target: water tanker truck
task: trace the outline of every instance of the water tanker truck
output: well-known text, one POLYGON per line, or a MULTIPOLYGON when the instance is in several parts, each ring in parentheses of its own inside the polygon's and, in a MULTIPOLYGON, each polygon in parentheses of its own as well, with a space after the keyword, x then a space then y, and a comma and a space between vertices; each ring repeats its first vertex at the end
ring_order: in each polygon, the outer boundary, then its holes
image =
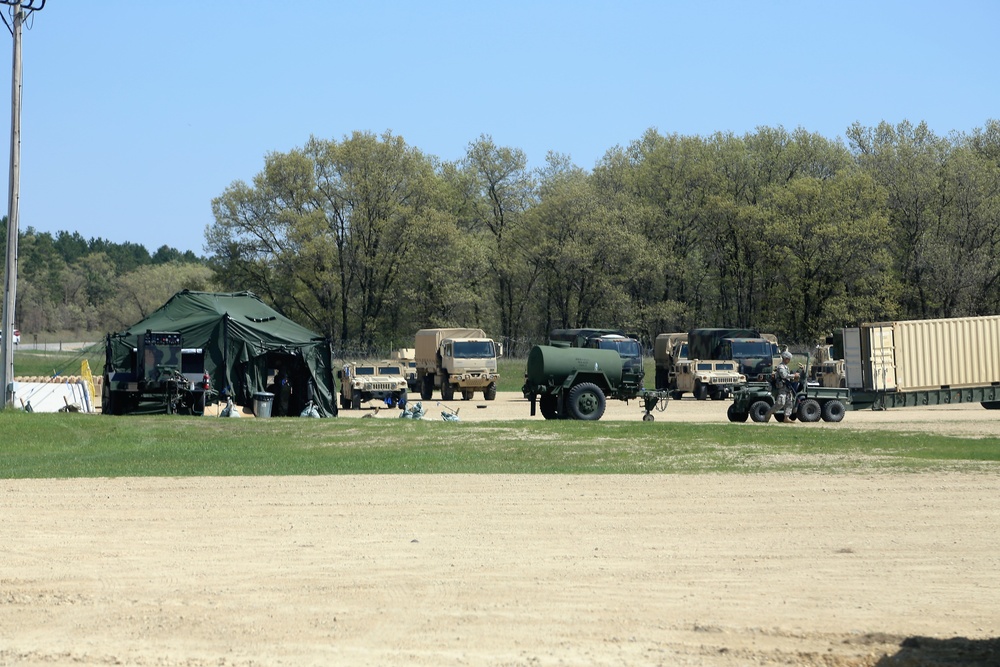
POLYGON ((560 419, 599 420, 605 412, 607 398, 621 400, 640 399, 645 405, 644 421, 653 421, 652 408, 659 406, 661 410, 666 408, 667 392, 644 390, 640 376, 626 371, 620 355, 616 350, 574 347, 558 345, 535 345, 528 354, 525 382, 521 392, 531 403, 530 415, 535 416, 537 401, 544 419, 560 419))

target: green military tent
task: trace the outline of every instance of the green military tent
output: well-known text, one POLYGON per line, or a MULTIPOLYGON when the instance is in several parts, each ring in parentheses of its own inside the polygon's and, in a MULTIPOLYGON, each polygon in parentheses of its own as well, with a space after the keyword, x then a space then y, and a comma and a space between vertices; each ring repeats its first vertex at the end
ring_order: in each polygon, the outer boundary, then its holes
POLYGON ((329 341, 280 314, 251 292, 225 293, 194 292, 185 290, 176 294, 148 317, 123 332, 108 335, 105 378, 117 371, 132 370, 139 339, 146 332, 180 332, 184 348, 199 348, 204 351, 205 367, 211 378, 212 396, 231 397, 236 405, 252 406, 255 394, 269 390, 272 375, 280 371, 286 376, 290 392, 287 409, 288 415, 298 415, 310 400, 323 417, 336 416, 337 407, 329 341))

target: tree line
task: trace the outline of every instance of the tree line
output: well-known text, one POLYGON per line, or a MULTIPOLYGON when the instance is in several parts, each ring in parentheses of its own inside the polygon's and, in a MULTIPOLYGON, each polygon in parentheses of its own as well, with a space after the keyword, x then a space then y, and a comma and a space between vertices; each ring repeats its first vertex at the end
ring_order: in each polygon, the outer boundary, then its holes
POLYGON ((649 342, 658 333, 707 326, 749 327, 775 333, 789 343, 808 343, 841 326, 870 321, 994 314, 1000 312, 1000 123, 992 120, 971 132, 938 136, 923 123, 854 125, 833 141, 806 130, 762 127, 743 135, 682 136, 650 130, 629 145, 612 147, 590 171, 577 166, 566 156, 550 152, 542 168, 531 169, 522 150, 497 145, 487 134, 470 143, 463 158, 450 163, 428 155, 391 133, 355 132, 336 141, 312 137, 300 148, 268 154, 252 182, 235 181, 211 203, 215 221, 206 229, 207 260, 156 253, 147 262, 128 267, 129 243, 115 250, 63 234, 39 242, 49 260, 22 263, 19 299, 58 306, 52 321, 87 315, 63 312, 74 302, 90 308, 96 323, 132 324, 180 288, 255 292, 282 313, 333 340, 338 349, 377 349, 408 344, 417 328, 433 326, 481 327, 516 351, 544 339, 551 328, 612 327, 639 333, 649 342), (145 284, 173 290, 141 308, 135 301, 145 284), (72 245, 82 252, 72 258, 56 248, 72 245))

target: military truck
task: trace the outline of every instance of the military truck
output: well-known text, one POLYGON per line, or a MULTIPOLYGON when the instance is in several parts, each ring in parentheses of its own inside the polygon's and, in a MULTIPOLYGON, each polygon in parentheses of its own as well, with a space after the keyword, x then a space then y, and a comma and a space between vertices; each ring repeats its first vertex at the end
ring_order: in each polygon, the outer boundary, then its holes
MULTIPOLYGON (((699 402, 709 398, 715 401, 730 397, 734 390, 746 383, 748 374, 743 371, 744 366, 755 374, 760 370, 756 362, 751 363, 748 355, 768 353, 766 359, 771 360, 771 347, 758 332, 748 329, 707 328, 703 329, 691 329, 683 340, 676 340, 670 359, 662 358, 658 363, 665 366, 669 360, 674 364, 668 373, 667 387, 671 392, 671 397, 677 399, 690 392, 699 402), (686 348, 686 354, 682 354, 682 346, 686 348)), ((769 362, 763 369, 772 367, 769 362)))
POLYGON ((415 348, 400 348, 391 353, 390 358, 403 364, 405 368, 405 375, 409 391, 418 392, 420 386, 418 380, 416 368, 415 353, 415 348))
POLYGON ((654 342, 655 386, 656 390, 670 390, 670 380, 676 361, 688 358, 687 333, 682 332, 662 333, 657 335, 654 342))
POLYGON ((496 398, 498 375, 497 368, 497 358, 502 356, 502 348, 481 329, 465 328, 432 328, 419 330, 415 337, 415 359, 417 378, 422 400, 431 400, 435 388, 440 390, 442 400, 450 401, 458 391, 464 400, 471 400, 476 392, 482 392, 484 399, 490 402, 496 398))
POLYGON ((337 370, 337 376, 340 381, 340 406, 345 409, 361 409, 361 404, 374 400, 382 402, 386 407, 405 407, 407 400, 407 384, 405 376, 405 367, 398 361, 387 360, 376 363, 346 363, 341 370, 337 370))
POLYGON ((549 344, 566 343, 572 347, 599 349, 605 349, 617 351, 622 361, 623 372, 632 376, 641 387, 644 375, 644 363, 642 355, 642 349, 636 334, 628 334, 621 330, 613 329, 601 329, 583 328, 581 329, 553 329, 549 335, 549 344))
POLYGON ((213 402, 215 395, 211 389, 211 381, 205 365, 205 351, 200 348, 184 348, 181 334, 177 332, 156 332, 149 330, 137 338, 125 365, 114 365, 113 346, 129 342, 123 334, 109 334, 106 339, 106 358, 102 382, 102 414, 114 415, 138 413, 155 413, 204 415, 206 403, 213 402))
POLYGON ((608 349, 571 347, 567 342, 551 345, 535 345, 529 353, 522 393, 530 402, 530 415, 535 416, 537 402, 545 419, 599 420, 605 412, 607 399, 625 400, 638 399, 644 401, 643 421, 653 421, 653 407, 666 408, 668 396, 667 392, 645 390, 636 374, 626 369, 617 351, 608 349))

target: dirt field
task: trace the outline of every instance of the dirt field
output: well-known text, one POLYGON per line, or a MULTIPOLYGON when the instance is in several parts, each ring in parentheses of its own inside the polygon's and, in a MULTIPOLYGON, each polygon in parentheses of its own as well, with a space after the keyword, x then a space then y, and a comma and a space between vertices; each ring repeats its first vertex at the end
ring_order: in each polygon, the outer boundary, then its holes
MULTIPOLYGON (((0 481, 0 664, 6 665, 617 665, 1000 665, 1000 475, 990 466, 982 473, 719 476, 389 476, 0 481)), ((1000 411, 958 406, 847 414, 843 424, 744 424, 748 428, 903 428, 997 436, 1000 411)), ((528 404, 516 395, 501 395, 496 402, 455 402, 462 420, 527 417, 528 404)), ((657 420, 725 422, 725 404, 684 400, 655 415, 657 420)), ((613 403, 604 419, 640 419, 642 409, 613 403)), ((430 400, 427 417, 440 419, 441 406, 430 400)), ((357 418, 373 411, 342 412, 342 418, 357 418)))

